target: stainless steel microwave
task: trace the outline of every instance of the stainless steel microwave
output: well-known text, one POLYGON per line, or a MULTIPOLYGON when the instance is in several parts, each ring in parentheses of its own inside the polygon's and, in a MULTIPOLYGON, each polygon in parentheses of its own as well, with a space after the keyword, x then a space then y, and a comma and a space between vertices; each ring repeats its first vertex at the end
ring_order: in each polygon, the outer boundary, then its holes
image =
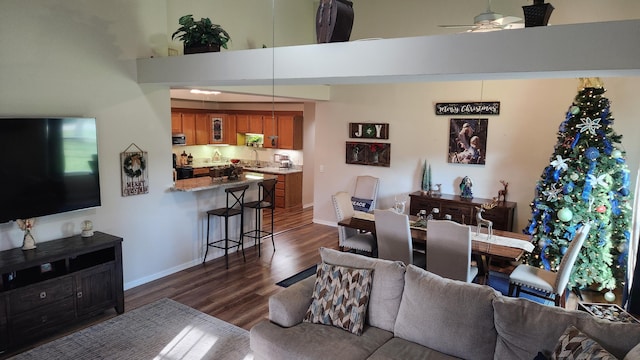
POLYGON ((172 145, 186 145, 186 138, 185 134, 181 133, 173 133, 172 136, 172 145))

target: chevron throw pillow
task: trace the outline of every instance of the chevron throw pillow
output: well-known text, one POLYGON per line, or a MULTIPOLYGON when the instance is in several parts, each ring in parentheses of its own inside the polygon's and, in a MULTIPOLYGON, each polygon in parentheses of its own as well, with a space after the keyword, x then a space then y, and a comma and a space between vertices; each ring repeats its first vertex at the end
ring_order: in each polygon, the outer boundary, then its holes
POLYGON ((575 327, 571 325, 565 331, 557 343, 553 353, 551 359, 581 360, 585 359, 594 360, 615 360, 617 359, 602 347, 602 346, 575 327))
POLYGON ((371 288, 373 269, 357 269, 323 263, 317 269, 312 302, 304 318, 305 322, 330 325, 349 331, 357 335, 362 335, 371 288))

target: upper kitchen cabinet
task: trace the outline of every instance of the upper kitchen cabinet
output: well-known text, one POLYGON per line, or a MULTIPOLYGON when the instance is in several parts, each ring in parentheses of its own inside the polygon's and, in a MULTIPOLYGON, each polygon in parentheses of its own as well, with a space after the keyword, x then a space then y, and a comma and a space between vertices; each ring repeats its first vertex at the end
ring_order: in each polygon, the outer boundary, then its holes
POLYGON ((253 114, 249 115, 249 129, 248 133, 261 134, 263 134, 264 129, 263 122, 263 115, 256 114, 253 114))
POLYGON ((263 134, 263 116, 260 114, 238 113, 236 116, 236 131, 241 134, 248 133, 263 134))
POLYGON ((196 145, 196 115, 195 113, 176 111, 172 111, 171 120, 172 118, 172 133, 181 133, 185 134, 186 140, 186 145, 196 145))
POLYGON ((235 145, 237 144, 236 137, 236 123, 235 116, 226 114, 212 113, 214 114, 208 114, 208 121, 207 123, 209 130, 208 144, 224 144, 235 145))
POLYGON ((237 133, 245 133, 249 132, 249 115, 247 114, 237 114, 235 115, 236 125, 236 129, 237 133))
MULTIPOLYGON (((214 135, 212 131, 212 125, 213 117, 211 114, 203 113, 196 113, 195 134, 195 145, 205 145, 209 144, 211 140, 214 135)), ((218 135, 222 138, 222 133, 218 135)))
POLYGON ((223 133, 224 139, 223 143, 231 145, 237 145, 237 123, 235 115, 225 115, 223 118, 223 133))
POLYGON ((299 115, 277 115, 277 130, 278 128, 277 148, 295 150, 299 150, 303 149, 303 117, 299 115))
POLYGON ((264 141, 263 148, 278 148, 279 142, 277 138, 278 133, 278 129, 277 127, 278 121, 277 117, 271 116, 263 116, 263 127, 264 141), (271 140, 276 137, 273 142, 271 140))

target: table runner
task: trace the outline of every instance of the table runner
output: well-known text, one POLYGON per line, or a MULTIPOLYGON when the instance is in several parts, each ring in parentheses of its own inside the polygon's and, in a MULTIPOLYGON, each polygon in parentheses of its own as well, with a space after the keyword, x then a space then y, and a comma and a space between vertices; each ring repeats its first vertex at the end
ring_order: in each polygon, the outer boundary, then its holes
MULTIPOLYGON (((511 247, 521 249, 530 252, 534 249, 534 245, 528 241, 503 236, 493 235, 489 238, 487 234, 476 234, 476 226, 470 226, 472 233, 472 239, 478 241, 493 244, 511 247)), ((375 218, 373 213, 368 213, 356 210, 353 217, 356 218, 370 221, 374 221, 375 218)), ((409 226, 413 229, 427 231, 427 228, 422 227, 409 226)))

